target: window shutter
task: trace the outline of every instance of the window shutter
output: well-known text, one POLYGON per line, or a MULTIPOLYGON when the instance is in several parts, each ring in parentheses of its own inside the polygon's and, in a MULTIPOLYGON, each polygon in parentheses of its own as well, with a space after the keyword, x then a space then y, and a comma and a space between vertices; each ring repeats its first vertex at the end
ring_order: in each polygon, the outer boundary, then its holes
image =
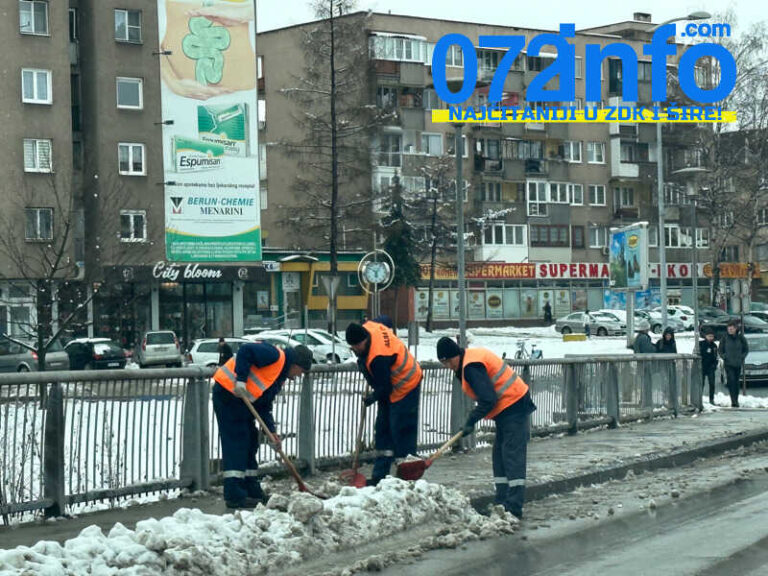
POLYGON ((46 171, 48 172, 52 170, 51 145, 51 140, 38 140, 37 142, 38 168, 42 171, 46 171))
POLYGON ((37 166, 36 162, 35 141, 31 139, 24 139, 24 164, 25 170, 36 170, 37 166))

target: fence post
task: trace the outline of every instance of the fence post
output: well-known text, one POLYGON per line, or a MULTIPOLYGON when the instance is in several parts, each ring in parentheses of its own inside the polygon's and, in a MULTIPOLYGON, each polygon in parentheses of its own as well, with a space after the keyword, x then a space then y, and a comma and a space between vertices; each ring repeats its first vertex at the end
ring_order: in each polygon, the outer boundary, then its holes
POLYGON ((667 371, 669 382, 669 391, 672 401, 672 410, 675 417, 678 416, 680 407, 679 390, 677 367, 677 360, 670 361, 667 361, 668 365, 667 371))
MULTIPOLYGON (((309 473, 313 475, 316 471, 315 452, 314 396, 314 379, 311 371, 304 375, 302 382, 300 401, 298 432, 298 452, 297 457, 307 463, 309 473)), ((335 372, 331 375, 335 378, 339 374, 335 372)))
POLYGON ((202 436, 201 429, 203 420, 207 421, 208 416, 207 405, 205 411, 201 410, 201 394, 200 389, 203 384, 200 378, 187 378, 185 391, 182 430, 182 459, 180 467, 180 475, 182 480, 191 480, 189 491, 204 490, 205 482, 203 470, 208 468, 208 459, 203 459, 204 449, 202 445, 202 436))
POLYGON ((614 428, 618 427, 620 420, 619 393, 619 371, 615 362, 610 362, 607 367, 608 376, 606 386, 607 415, 611 418, 611 422, 608 428, 614 428))
POLYGON ((578 430, 578 384, 576 374, 576 368, 575 364, 568 364, 564 372, 565 382, 564 381, 566 404, 566 419, 569 427, 568 434, 576 434, 578 430))
MULTIPOLYGON (((452 372, 450 375, 451 381, 451 395, 450 418, 451 432, 461 430, 465 424, 468 410, 466 396, 463 392, 460 382, 452 372)), ((463 437, 455 446, 454 450, 469 449, 476 447, 476 434, 469 437, 463 437)))
POLYGON ((703 409, 703 382, 701 370, 701 356, 696 355, 691 364, 690 377, 691 383, 689 388, 690 390, 690 401, 693 406, 701 412, 703 409))
POLYGON ((197 380, 199 384, 198 389, 199 393, 198 398, 200 409, 200 433, 199 440, 201 453, 200 454, 200 490, 209 490, 210 485, 210 401, 211 389, 208 378, 202 376, 197 380))
POLYGON ((656 369, 658 363, 654 360, 648 361, 641 361, 643 379, 641 388, 642 390, 642 408, 649 411, 649 419, 653 420, 653 389, 654 375, 657 373, 661 373, 656 369))
POLYGON ((52 383, 46 395, 46 413, 44 433, 44 455, 43 462, 44 494, 45 498, 54 500, 52 504, 46 508, 44 513, 46 518, 62 516, 66 506, 64 460, 65 419, 63 403, 63 392, 60 383, 52 383))

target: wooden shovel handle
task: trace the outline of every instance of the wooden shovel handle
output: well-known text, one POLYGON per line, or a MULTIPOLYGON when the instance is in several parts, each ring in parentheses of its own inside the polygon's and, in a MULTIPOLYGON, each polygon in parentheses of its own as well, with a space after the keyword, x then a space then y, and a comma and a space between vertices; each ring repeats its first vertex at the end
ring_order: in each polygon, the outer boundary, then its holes
POLYGON ((449 448, 459 440, 463 437, 463 431, 459 431, 452 437, 432 455, 427 460, 428 465, 431 465, 432 462, 439 457, 449 448))
POLYGON ((363 434, 367 408, 363 400, 361 415, 356 438, 354 459, 352 468, 356 471, 358 468, 359 460, 359 456, 361 448, 362 434, 363 434))
POLYGON ((273 448, 278 454, 288 470, 297 482, 300 487, 305 487, 303 480, 299 473, 291 461, 286 456, 280 447, 278 447, 276 439, 274 435, 268 428, 263 420, 250 402, 246 398, 241 398, 259 424, 260 427, 267 437, 273 448))

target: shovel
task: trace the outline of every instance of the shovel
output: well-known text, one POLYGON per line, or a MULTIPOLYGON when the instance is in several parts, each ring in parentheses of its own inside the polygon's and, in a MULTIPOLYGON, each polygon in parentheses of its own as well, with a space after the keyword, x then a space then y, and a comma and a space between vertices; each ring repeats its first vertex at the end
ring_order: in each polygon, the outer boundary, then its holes
POLYGON ((340 479, 349 485, 359 488, 365 487, 367 483, 365 476, 358 472, 359 462, 359 454, 361 449, 362 437, 367 409, 364 403, 363 404, 356 440, 352 468, 342 471, 340 475, 340 479))
POLYGON ((426 460, 419 460, 408 462, 404 462, 398 465, 396 474, 398 478, 405 480, 417 480, 422 477, 427 468, 450 447, 458 441, 464 435, 462 430, 452 437, 432 455, 426 460))
POLYGON ((310 490, 293 464, 287 457, 280 447, 278 447, 276 438, 269 430, 263 420, 250 402, 244 398, 241 398, 259 424, 260 428, 266 435, 272 447, 277 453, 288 471, 297 483, 300 492, 306 492, 320 499, 327 499, 327 496, 323 496, 310 490))

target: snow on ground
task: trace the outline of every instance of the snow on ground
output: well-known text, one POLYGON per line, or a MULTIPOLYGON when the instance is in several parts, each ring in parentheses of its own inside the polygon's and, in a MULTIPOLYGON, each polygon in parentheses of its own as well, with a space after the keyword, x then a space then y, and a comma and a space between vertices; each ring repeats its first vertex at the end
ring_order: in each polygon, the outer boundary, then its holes
POLYGON ((487 538, 514 531, 518 522, 513 517, 497 510, 489 516, 482 516, 471 507, 468 498, 457 491, 421 480, 413 484, 389 477, 377 487, 358 489, 343 486, 336 496, 324 501, 305 493, 273 496, 266 507, 260 505, 253 511, 239 511, 221 516, 185 508, 166 518, 142 520, 131 530, 118 523, 105 535, 98 526, 90 526, 63 545, 44 540, 31 547, 20 547, 0 552, 0 573, 49 575, 68 574, 214 574, 231 575, 279 573, 287 567, 329 553, 358 547, 390 535, 400 534, 414 526, 433 525, 444 545, 453 547, 464 541, 487 538))
MULTIPOLYGON (((731 408, 731 402, 729 394, 727 394, 720 392, 716 392, 714 405, 709 404, 709 401, 705 394, 703 402, 704 411, 716 411, 722 408, 731 408)), ((748 395, 746 396, 739 394, 739 404, 740 408, 768 408, 768 397, 763 397, 748 395)))

